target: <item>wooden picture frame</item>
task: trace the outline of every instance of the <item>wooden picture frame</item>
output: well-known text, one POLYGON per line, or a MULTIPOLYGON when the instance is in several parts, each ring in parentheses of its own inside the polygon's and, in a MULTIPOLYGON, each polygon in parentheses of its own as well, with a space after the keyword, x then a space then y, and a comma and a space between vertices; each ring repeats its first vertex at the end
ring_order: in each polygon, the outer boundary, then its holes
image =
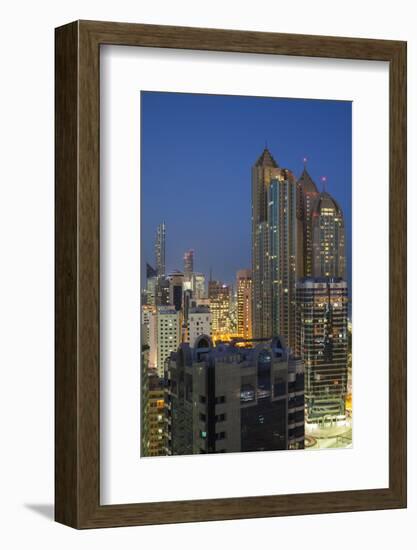
POLYGON ((56 29, 56 267, 55 474, 55 517, 57 521, 75 528, 92 528, 309 514, 401 508, 406 507, 406 166, 406 42, 268 33, 87 21, 77 21, 56 29), (114 505, 100 505, 99 486, 100 407, 99 300, 99 161, 99 66, 100 46, 107 44, 198 50, 382 61, 389 62, 390 109, 389 152, 389 312, 389 488, 377 489, 253 497, 114 505))

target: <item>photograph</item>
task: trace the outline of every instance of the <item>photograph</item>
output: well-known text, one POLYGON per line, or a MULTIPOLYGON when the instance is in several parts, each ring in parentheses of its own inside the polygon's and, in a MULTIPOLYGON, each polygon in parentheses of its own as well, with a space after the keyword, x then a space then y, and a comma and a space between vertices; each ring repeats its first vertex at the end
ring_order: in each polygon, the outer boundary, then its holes
POLYGON ((352 448, 352 101, 141 91, 140 147, 141 201, 141 296, 137 298, 141 308, 140 415, 140 457, 264 451, 352 448))

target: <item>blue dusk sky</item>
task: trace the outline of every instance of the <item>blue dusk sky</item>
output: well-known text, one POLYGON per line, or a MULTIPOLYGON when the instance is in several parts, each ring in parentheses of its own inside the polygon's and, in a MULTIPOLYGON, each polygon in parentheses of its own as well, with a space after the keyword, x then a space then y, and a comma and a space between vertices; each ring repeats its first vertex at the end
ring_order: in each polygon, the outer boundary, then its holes
POLYGON ((211 267, 214 278, 234 285, 237 270, 251 267, 251 168, 261 154, 266 144, 279 165, 292 170, 298 179, 303 169, 303 158, 307 157, 307 168, 318 188, 322 190, 321 176, 327 176, 327 190, 338 201, 344 213, 349 287, 351 280, 351 185, 352 169, 351 146, 351 102, 319 100, 207 95, 151 92, 141 92, 141 210, 142 280, 144 284, 146 262, 155 265, 154 250, 156 226, 164 220, 166 224, 166 266, 168 272, 175 269, 182 270, 184 250, 194 249, 194 270, 205 273, 208 278, 211 267))

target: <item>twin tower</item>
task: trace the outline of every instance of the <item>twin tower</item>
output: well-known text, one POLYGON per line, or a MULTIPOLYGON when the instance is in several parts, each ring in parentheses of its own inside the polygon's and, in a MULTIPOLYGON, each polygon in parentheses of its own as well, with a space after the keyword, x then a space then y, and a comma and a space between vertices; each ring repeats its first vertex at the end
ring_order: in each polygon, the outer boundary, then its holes
POLYGON ((343 214, 339 205, 329 193, 319 191, 305 168, 298 182, 290 170, 280 167, 266 147, 252 169, 252 260, 253 294, 252 320, 254 338, 269 338, 275 335, 284 337, 289 347, 295 349, 296 329, 296 283, 305 277, 346 279, 345 235, 343 214))

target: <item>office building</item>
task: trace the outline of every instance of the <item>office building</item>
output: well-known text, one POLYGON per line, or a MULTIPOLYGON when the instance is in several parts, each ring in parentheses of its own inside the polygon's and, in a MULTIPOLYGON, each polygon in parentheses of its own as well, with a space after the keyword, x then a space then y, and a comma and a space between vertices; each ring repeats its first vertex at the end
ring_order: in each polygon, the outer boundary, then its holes
POLYGON ((346 281, 339 278, 303 278, 296 284, 297 302, 297 327, 296 352, 303 360, 305 367, 305 382, 306 420, 310 423, 324 423, 337 421, 345 418, 345 406, 348 376, 348 332, 347 328, 348 294, 346 281))
POLYGON ((169 278, 161 276, 156 279, 155 292, 155 302, 156 306, 167 306, 171 304, 170 283, 169 278))
POLYGON ((293 347, 295 342, 295 283, 301 271, 301 252, 298 245, 299 219, 297 215, 297 185, 293 172, 279 166, 266 147, 261 156, 252 168, 252 270, 253 284, 252 331, 255 338, 268 338, 279 335, 284 337, 289 347, 293 347))
POLYGON ((253 306, 252 310, 253 320, 253 335, 257 338, 270 338, 272 334, 271 290, 270 286, 269 261, 269 241, 267 199, 269 185, 273 177, 279 177, 280 171, 277 163, 266 147, 252 169, 252 265, 253 287, 253 306))
POLYGON ((166 268, 165 261, 165 247, 166 231, 166 227, 164 221, 158 225, 156 234, 155 249, 156 271, 158 277, 164 277, 166 268))
POLYGON ((162 306, 157 308, 157 336, 156 340, 157 354, 157 365, 156 365, 158 376, 162 379, 164 376, 165 362, 171 353, 177 349, 180 343, 181 330, 180 323, 180 313, 172 306, 164 307, 162 306))
POLYGON ((220 340, 230 334, 230 318, 229 314, 231 294, 229 286, 219 281, 214 280, 210 280, 208 287, 208 296, 210 303, 210 307, 212 322, 212 335, 215 340, 220 340))
POLYGON ((322 192, 315 199, 312 210, 312 275, 315 277, 334 277, 346 279, 345 235, 344 221, 342 210, 334 198, 328 192, 322 192))
POLYGON ((188 309, 187 326, 187 336, 186 340, 192 348, 200 336, 205 334, 211 337, 212 332, 210 307, 204 306, 195 306, 188 309))
POLYGON ((205 275, 201 273, 192 273, 191 277, 192 285, 193 297, 198 300, 203 299, 207 297, 205 282, 205 275))
POLYGON ((157 289, 156 291, 157 281, 157 277, 156 270, 151 266, 147 262, 146 267, 146 287, 142 295, 142 305, 156 306, 156 297, 157 289))
POLYGON ((156 310, 155 306, 147 305, 142 305, 141 310, 141 334, 142 340, 141 344, 148 346, 150 345, 150 335, 151 317, 155 314, 156 310))
POLYGON ((297 216, 300 221, 298 245, 302 258, 300 276, 305 277, 312 276, 313 272, 313 255, 312 232, 312 210, 315 200, 319 193, 315 183, 308 172, 305 164, 302 174, 297 182, 297 216))
POLYGON ((193 250, 189 250, 184 253, 184 275, 186 279, 186 280, 190 280, 194 270, 194 252, 193 250))
POLYGON ((202 335, 196 340, 194 348, 185 343, 169 358, 166 396, 168 429, 167 438, 167 453, 175 455, 188 454, 297 449, 304 449, 304 374, 302 361, 292 357, 278 338, 254 343, 254 347, 239 347, 234 344, 220 344, 214 347, 208 335, 202 335))
POLYGON ((296 314, 295 291, 295 284, 300 272, 300 256, 297 246, 297 213, 296 209, 297 203, 297 190, 295 178, 289 170, 281 169, 279 176, 271 178, 267 195, 268 206, 267 210, 269 238, 268 243, 269 270, 264 283, 270 290, 271 295, 269 303, 272 335, 284 337, 286 343, 290 348, 294 348, 295 342, 295 318, 296 314))
POLYGON ((176 272, 171 273, 168 278, 169 282, 169 304, 173 304, 175 308, 178 312, 183 309, 183 302, 184 280, 184 274, 178 271, 174 271, 176 272))
POLYGON ((237 281, 236 285, 237 291, 237 333, 239 337, 247 339, 252 339, 252 273, 250 269, 244 269, 237 272, 237 281))
POLYGON ((162 456, 166 454, 166 433, 165 404, 164 395, 165 397, 164 383, 154 371, 148 370, 143 380, 142 427, 142 433, 141 440, 142 450, 141 454, 145 457, 162 456))

